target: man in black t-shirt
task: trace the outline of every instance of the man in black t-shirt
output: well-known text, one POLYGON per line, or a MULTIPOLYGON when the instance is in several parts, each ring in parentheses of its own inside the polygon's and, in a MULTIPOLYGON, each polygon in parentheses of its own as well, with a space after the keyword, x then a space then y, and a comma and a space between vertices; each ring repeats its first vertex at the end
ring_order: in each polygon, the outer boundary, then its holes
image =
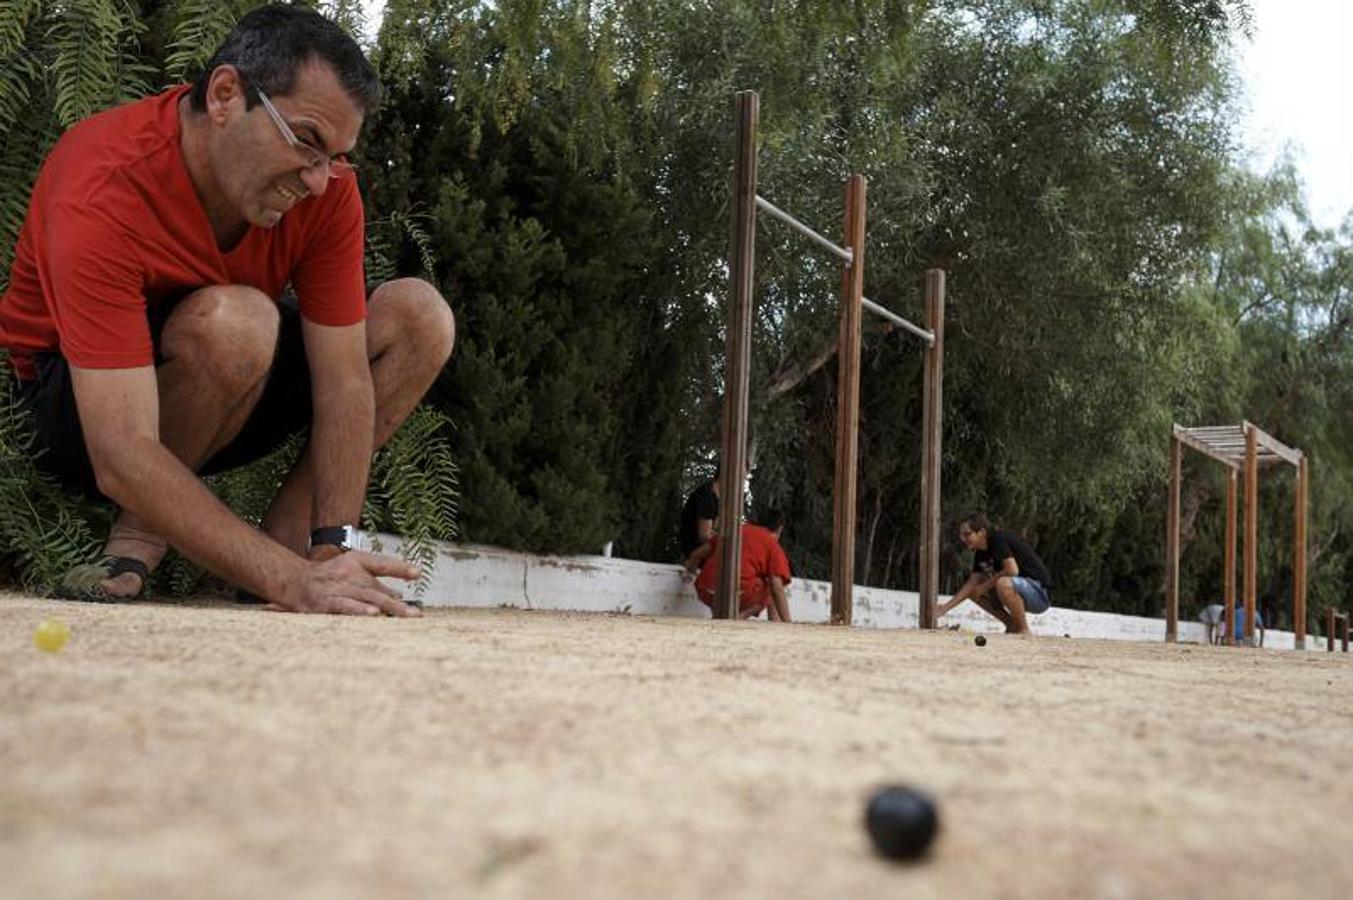
POLYGON ((971 575, 948 602, 937 608, 937 619, 968 598, 1005 624, 1007 632, 1029 634, 1026 614, 1044 613, 1050 606, 1051 578, 1045 565, 1029 545, 1011 532, 991 529, 984 514, 977 513, 963 520, 959 527, 959 538, 974 554, 974 565, 971 575))
POLYGON ((714 479, 699 485, 688 497, 681 513, 679 537, 683 561, 687 571, 693 573, 699 571, 702 564, 711 551, 711 540, 715 535, 714 526, 720 511, 720 497, 718 485, 719 472, 716 468, 714 479))

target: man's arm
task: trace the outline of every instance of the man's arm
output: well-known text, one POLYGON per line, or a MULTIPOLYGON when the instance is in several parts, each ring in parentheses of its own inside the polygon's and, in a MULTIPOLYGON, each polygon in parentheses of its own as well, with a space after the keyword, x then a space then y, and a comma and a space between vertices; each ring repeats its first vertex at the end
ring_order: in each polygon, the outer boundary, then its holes
POLYGON ((158 386, 153 366, 124 369, 87 369, 71 365, 72 384, 87 445, 100 490, 120 506, 141 518, 178 550, 211 571, 286 608, 301 611, 404 615, 417 614, 374 577, 383 574, 413 580, 418 570, 400 560, 358 553, 320 565, 305 561, 239 519, 206 488, 199 479, 158 440, 158 386))
POLYGON ((768 580, 773 602, 772 610, 777 616, 778 621, 787 623, 792 621, 790 616, 786 590, 784 583, 778 575, 771 575, 768 580))
POLYGON ((992 579, 984 574, 973 572, 956 593, 951 597, 949 601, 938 605, 936 611, 937 619, 966 600, 974 596, 978 596, 986 590, 992 579))
POLYGON ((367 349, 365 323, 339 327, 319 325, 302 319, 302 331, 311 376, 313 412, 309 451, 314 490, 311 528, 358 523, 366 491, 375 438, 375 400, 367 349))
POLYGON ((714 519, 696 518, 697 536, 700 543, 691 553, 688 557, 685 564, 688 571, 693 573, 699 571, 711 553, 713 548, 712 541, 715 534, 714 519))

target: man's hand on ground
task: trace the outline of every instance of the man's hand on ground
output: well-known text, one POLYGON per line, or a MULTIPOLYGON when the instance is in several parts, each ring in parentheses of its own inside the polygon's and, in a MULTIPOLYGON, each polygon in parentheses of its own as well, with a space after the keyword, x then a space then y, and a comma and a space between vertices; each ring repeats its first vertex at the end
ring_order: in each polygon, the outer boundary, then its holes
POLYGON ((287 611, 355 615, 386 615, 404 617, 420 616, 420 611, 400 600, 400 594, 380 583, 376 577, 385 576, 414 581, 420 576, 415 566, 399 558, 356 551, 350 551, 320 562, 311 562, 306 569, 302 580, 293 590, 290 597, 277 601, 276 607, 287 611))

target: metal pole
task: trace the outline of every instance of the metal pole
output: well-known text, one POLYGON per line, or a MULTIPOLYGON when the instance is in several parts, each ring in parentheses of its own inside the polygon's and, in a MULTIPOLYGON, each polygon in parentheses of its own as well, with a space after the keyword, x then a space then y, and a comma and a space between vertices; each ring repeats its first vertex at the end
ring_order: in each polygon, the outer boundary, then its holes
POLYGON ((936 627, 939 575, 939 536, 942 532, 941 517, 941 462, 943 375, 943 340, 946 272, 940 268, 926 272, 926 319, 932 339, 924 354, 921 488, 920 557, 921 561, 919 627, 929 630, 936 627))
POLYGON ((870 300, 866 297, 862 297, 861 301, 864 308, 877 315, 888 320, 910 332, 928 343, 933 344, 935 340, 934 332, 923 329, 884 307, 870 300))
POLYGON ((732 232, 730 252, 730 301, 727 331, 727 353, 721 457, 720 552, 721 567, 713 613, 717 618, 738 619, 744 472, 746 467, 751 332, 754 307, 754 270, 756 214, 758 94, 744 90, 735 97, 736 130, 732 193, 732 232))
POLYGON ((843 260, 847 265, 851 264, 854 257, 851 250, 839 246, 762 197, 756 196, 757 207, 788 225, 843 260))
POLYGON ((1244 642, 1246 646, 1253 646, 1254 641, 1257 586, 1257 555, 1258 481, 1257 434, 1254 425, 1247 425, 1245 430, 1246 442, 1245 471, 1245 523, 1243 600, 1245 613, 1244 632, 1244 642))
POLYGON ((1228 468, 1228 479, 1226 501, 1226 523, 1224 557, 1224 607, 1222 623, 1223 630, 1222 641, 1223 645, 1233 644, 1234 626, 1234 609, 1236 598, 1236 573, 1235 569, 1237 530, 1238 471, 1233 468, 1228 468))
POLYGON ((1293 606, 1293 627, 1295 649, 1306 649, 1307 539, 1308 472, 1307 457, 1303 455, 1298 463, 1295 496, 1295 529, 1293 555, 1294 589, 1293 606))
POLYGON ((845 186, 845 239, 852 252, 853 264, 843 266, 842 295, 839 319, 838 383, 831 611, 831 623, 850 624, 853 616, 853 580, 854 576, 859 378, 866 210, 866 179, 860 175, 851 175, 845 186))
POLYGON ((1182 442, 1172 434, 1170 446, 1170 479, 1167 518, 1166 615, 1166 642, 1177 642, 1179 561, 1180 549, 1180 485, 1182 469, 1182 442))

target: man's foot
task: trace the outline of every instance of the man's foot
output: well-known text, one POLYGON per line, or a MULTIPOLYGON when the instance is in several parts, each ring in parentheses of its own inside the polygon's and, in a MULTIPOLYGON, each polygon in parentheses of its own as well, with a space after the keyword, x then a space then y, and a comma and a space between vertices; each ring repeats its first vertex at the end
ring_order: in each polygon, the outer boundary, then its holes
POLYGON ((98 582, 98 588, 112 601, 135 599, 145 591, 150 575, 167 554, 167 544, 156 534, 140 526, 139 522, 124 511, 115 524, 104 548, 105 562, 123 561, 111 567, 108 575, 98 582))
MULTIPOLYGON (((134 599, 142 594, 149 579, 149 568, 138 569, 127 569, 100 582, 100 589, 114 599, 134 599)), ((127 557, 120 557, 118 561, 140 562, 127 557)))
POLYGON ((100 562, 77 566, 68 572, 54 591, 56 597, 75 601, 112 603, 133 600, 140 596, 149 578, 149 568, 143 561, 130 557, 109 557, 100 562))

